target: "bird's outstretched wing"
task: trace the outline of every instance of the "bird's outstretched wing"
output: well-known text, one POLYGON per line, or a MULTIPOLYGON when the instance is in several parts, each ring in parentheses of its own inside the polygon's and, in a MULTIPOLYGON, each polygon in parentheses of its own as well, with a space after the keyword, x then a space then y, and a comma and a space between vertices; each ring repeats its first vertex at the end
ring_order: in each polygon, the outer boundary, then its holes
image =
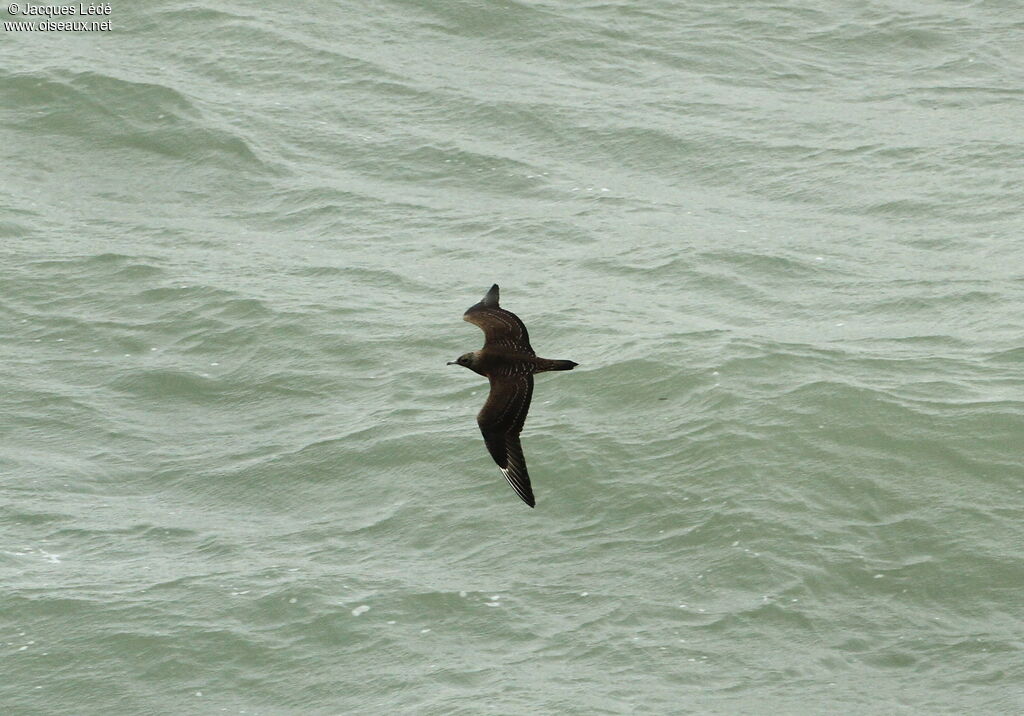
POLYGON ((535 355, 530 343, 526 327, 515 314, 499 307, 499 287, 495 283, 481 301, 468 309, 464 314, 463 319, 476 325, 485 332, 485 349, 498 347, 529 355, 535 355))
POLYGON ((531 507, 536 505, 519 437, 530 405, 533 389, 533 375, 491 376, 489 396, 478 416, 477 420, 489 452, 510 484, 523 501, 531 507))

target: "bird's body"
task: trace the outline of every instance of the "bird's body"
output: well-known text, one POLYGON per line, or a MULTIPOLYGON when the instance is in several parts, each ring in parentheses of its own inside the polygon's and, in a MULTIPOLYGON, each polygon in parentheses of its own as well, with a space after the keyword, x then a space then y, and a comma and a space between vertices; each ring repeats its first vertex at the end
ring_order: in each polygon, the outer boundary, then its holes
POLYGON ((568 361, 556 361, 537 357, 533 355, 498 349, 493 350, 484 349, 470 353, 472 360, 466 367, 485 377, 507 377, 519 375, 531 375, 535 373, 556 370, 569 370, 579 364, 562 367, 568 361))
POLYGON ((519 438, 531 402, 533 390, 533 374, 548 371, 572 370, 578 364, 567 360, 554 360, 537 357, 530 345, 526 327, 518 317, 498 305, 499 288, 495 283, 481 301, 468 309, 462 318, 482 328, 485 335, 485 343, 482 349, 465 354, 449 364, 459 364, 489 379, 491 392, 476 419, 489 452, 516 493, 532 508, 536 505, 519 438))

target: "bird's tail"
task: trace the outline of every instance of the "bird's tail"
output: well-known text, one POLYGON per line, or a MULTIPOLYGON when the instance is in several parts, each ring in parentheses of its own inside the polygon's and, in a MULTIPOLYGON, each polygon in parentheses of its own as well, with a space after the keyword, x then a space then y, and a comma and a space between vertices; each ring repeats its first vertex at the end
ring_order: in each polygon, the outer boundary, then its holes
POLYGON ((536 372, 555 371, 573 370, 578 364, 570 360, 559 360, 541 359, 537 367, 536 372))

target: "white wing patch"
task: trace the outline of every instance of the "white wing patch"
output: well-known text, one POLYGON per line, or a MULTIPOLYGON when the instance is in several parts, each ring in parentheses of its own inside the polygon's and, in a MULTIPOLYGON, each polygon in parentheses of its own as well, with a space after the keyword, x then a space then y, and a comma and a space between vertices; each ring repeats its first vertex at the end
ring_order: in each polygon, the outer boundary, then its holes
POLYGON ((534 503, 531 495, 522 488, 519 476, 511 470, 506 468, 498 468, 502 473, 508 482, 520 498, 529 505, 533 506, 534 503))

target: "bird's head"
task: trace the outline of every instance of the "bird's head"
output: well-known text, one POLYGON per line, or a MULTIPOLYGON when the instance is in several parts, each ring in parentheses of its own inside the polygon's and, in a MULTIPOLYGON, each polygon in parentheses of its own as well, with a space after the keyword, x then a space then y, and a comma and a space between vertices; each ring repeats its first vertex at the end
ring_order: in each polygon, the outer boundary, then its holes
POLYGON ((476 352, 469 352, 461 356, 454 361, 449 361, 446 365, 460 365, 468 368, 472 370, 476 362, 476 352))

